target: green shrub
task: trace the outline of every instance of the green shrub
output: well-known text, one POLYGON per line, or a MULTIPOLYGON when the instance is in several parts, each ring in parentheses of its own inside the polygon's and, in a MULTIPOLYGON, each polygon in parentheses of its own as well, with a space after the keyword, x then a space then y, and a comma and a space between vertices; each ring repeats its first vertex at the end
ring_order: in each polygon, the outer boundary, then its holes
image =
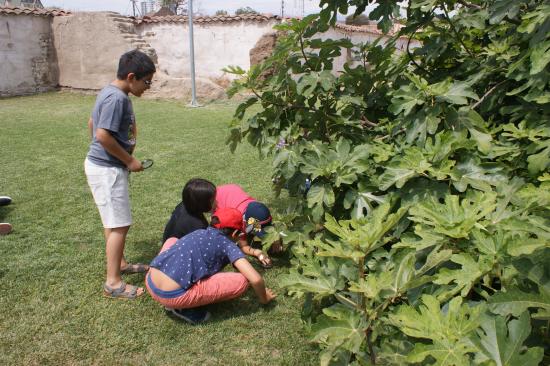
POLYGON ((389 41, 355 45, 348 40, 319 39, 318 34, 335 22, 337 11, 344 13, 353 5, 359 15, 370 2, 377 5, 369 15, 387 33, 399 11, 398 1, 321 0, 322 13, 276 26, 283 34, 272 57, 247 72, 234 67, 227 70, 243 76, 233 84, 231 93, 248 90, 255 95, 238 107, 228 142, 233 147, 245 140, 257 147, 262 155, 273 158, 275 190, 286 188, 295 199, 284 224, 285 242, 293 242, 294 265, 283 282, 291 293, 304 297, 304 319, 322 350, 321 364, 535 365, 542 362, 549 345, 550 297, 550 134, 550 5, 544 0, 409 0, 404 25, 389 41), (338 73, 333 69, 334 59, 350 49, 355 58, 338 73), (311 187, 305 195, 304 180, 311 179, 311 187), (251 106, 260 104, 260 111, 247 113, 251 106), (405 50, 396 50, 396 43, 404 42, 405 50), (273 76, 260 77, 269 68, 273 76), (413 40, 421 46, 410 47, 413 40))

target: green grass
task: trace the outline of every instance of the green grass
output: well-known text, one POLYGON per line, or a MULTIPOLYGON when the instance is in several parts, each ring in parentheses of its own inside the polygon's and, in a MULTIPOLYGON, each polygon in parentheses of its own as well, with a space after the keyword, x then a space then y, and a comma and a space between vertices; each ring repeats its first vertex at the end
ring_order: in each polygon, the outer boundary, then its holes
MULTIPOLYGON (((277 283, 287 264, 282 258, 275 261, 276 268, 263 272, 268 285, 279 293, 276 305, 265 308, 258 304, 251 289, 243 298, 209 307, 214 317, 209 323, 193 327, 166 316, 160 306, 147 295, 135 301, 105 299, 100 295, 104 276, 104 244, 99 216, 84 176, 83 165, 89 142, 86 122, 94 103, 95 97, 63 93, 50 93, 35 96, 0 100, 0 193, 13 197, 13 205, 0 208, 0 222, 12 222, 15 232, 0 238, 0 364, 41 365, 89 364, 106 365, 120 364, 135 365, 304 365, 316 363, 317 352, 309 345, 300 320, 300 301, 284 296, 277 283)), ((131 175, 130 184, 134 223, 127 238, 126 255, 130 261, 149 261, 158 253, 163 228, 173 208, 179 201, 182 186, 189 178, 199 176, 220 184, 232 182, 240 184, 252 195, 270 205, 278 206, 270 189, 271 162, 259 160, 256 151, 243 145, 232 155, 224 143, 234 104, 218 104, 192 110, 176 102, 133 99, 139 131, 136 157, 154 159, 155 165, 145 172, 131 175)), ((129 283, 143 285, 143 274, 125 277, 129 283)))

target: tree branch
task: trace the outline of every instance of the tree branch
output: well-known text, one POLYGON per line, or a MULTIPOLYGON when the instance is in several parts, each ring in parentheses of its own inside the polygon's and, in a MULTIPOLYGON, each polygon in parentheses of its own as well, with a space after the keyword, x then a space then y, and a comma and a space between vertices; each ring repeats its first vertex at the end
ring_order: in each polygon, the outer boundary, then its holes
POLYGON ((251 87, 249 87, 252 92, 259 100, 284 108, 290 108, 306 110, 313 110, 317 111, 315 109, 311 109, 304 106, 292 104, 284 104, 273 101, 268 100, 259 95, 255 89, 251 87))
POLYGON ((304 58, 306 64, 312 71, 314 70, 310 62, 309 61, 308 57, 307 57, 304 49, 304 45, 302 35, 300 32, 299 38, 301 51, 301 52, 304 58))
POLYGON ((488 90, 480 99, 480 100, 475 103, 472 107, 472 109, 476 109, 484 100, 487 96, 491 94, 496 88, 503 84, 507 82, 509 80, 503 80, 488 90))
POLYGON ((461 37, 450 18, 447 11, 445 4, 441 4, 443 5, 441 7, 444 13, 445 17, 457 39, 464 48, 469 55, 473 58, 474 56, 473 54, 464 43, 461 37))
POLYGON ((369 351, 370 359, 373 365, 376 365, 376 356, 374 352, 374 349, 371 338, 372 331, 370 328, 370 327, 365 330, 367 341, 369 351))
POLYGON ((376 123, 372 122, 368 120, 366 116, 362 115, 361 117, 362 125, 366 125, 372 127, 376 127, 379 125, 376 123))
MULTIPOLYGON (((427 70, 418 64, 414 59, 410 51, 410 43, 412 38, 421 27, 428 23, 433 15, 433 9, 432 12, 431 12, 425 16, 425 18, 420 21, 415 28, 411 33, 408 38, 406 47, 406 51, 410 61, 414 64, 417 69, 423 72, 427 75, 432 76, 432 74, 427 70)), ((410 1, 409 4, 410 6, 410 1)))

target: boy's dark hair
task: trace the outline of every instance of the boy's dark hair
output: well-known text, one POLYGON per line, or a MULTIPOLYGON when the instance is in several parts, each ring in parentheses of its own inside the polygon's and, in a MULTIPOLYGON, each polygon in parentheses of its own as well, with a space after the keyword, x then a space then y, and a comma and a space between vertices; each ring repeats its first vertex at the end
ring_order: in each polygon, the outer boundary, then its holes
POLYGON ((126 79, 129 73, 134 73, 138 80, 156 72, 156 68, 153 61, 149 56, 142 52, 137 50, 127 52, 120 57, 118 69, 117 73, 117 77, 120 81, 126 79))
POLYGON ((199 178, 193 178, 187 182, 182 191, 182 200, 188 213, 192 215, 199 215, 205 212, 208 212, 212 210, 212 204, 216 194, 216 188, 214 184, 207 180, 199 178))

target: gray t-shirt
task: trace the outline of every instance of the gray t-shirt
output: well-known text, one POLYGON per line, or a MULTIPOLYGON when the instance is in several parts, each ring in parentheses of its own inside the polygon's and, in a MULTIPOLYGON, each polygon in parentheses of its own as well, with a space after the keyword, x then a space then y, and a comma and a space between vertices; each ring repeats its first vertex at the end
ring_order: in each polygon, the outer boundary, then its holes
POLYGON ((102 166, 113 167, 111 166, 126 168, 124 163, 106 151, 96 138, 96 131, 98 127, 109 131, 116 140, 126 151, 130 152, 132 147, 135 143, 131 134, 131 126, 135 121, 132 103, 127 94, 115 86, 109 84, 98 94, 92 114, 93 126, 93 137, 87 157, 92 163, 102 166))

